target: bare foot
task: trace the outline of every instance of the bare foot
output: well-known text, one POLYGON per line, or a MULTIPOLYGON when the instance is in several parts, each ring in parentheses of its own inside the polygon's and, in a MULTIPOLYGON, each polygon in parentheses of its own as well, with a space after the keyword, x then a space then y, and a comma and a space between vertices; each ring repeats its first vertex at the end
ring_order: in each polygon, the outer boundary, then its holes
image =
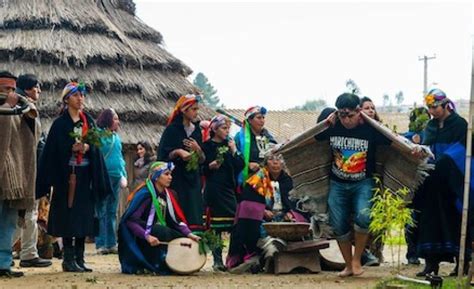
POLYGON ((354 262, 353 260, 352 265, 352 272, 354 276, 359 276, 363 274, 364 272, 364 270, 363 270, 360 262, 354 262))
POLYGON ((339 272, 338 275, 340 277, 348 277, 353 275, 353 273, 352 268, 345 267, 343 271, 339 272))

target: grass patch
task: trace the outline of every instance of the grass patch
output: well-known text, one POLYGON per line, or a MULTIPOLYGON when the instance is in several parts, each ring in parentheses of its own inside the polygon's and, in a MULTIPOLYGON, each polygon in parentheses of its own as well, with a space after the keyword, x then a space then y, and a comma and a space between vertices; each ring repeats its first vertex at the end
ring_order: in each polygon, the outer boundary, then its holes
MULTIPOLYGON (((389 279, 383 280, 378 283, 374 289, 385 289, 387 284, 399 284, 408 285, 407 289, 431 289, 431 285, 417 284, 412 282, 404 281, 393 278, 389 279)), ((442 288, 445 289, 458 289, 457 285, 458 283, 457 279, 453 277, 454 278, 444 278, 442 288)), ((465 282, 465 279, 463 279, 462 282, 465 282)))

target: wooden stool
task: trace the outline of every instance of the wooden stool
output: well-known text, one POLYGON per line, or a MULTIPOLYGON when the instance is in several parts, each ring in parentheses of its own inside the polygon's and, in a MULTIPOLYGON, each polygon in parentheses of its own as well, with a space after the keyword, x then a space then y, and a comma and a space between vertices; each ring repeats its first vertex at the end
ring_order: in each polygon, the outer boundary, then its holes
POLYGON ((329 242, 325 241, 318 241, 312 240, 310 241, 288 242, 285 248, 274 255, 274 274, 288 273, 297 268, 304 268, 313 273, 317 273, 321 271, 320 258, 319 250, 324 249, 329 247, 329 242))

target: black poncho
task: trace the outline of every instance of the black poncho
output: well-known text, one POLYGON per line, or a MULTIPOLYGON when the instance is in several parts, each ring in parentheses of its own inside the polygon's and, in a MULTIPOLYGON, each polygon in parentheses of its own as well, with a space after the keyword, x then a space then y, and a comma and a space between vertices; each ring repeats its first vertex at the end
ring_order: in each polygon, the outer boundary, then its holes
MULTIPOLYGON (((189 226, 193 230, 202 228, 203 222, 203 208, 200 173, 199 169, 190 171, 185 170, 187 162, 179 158, 173 159, 169 159, 169 154, 176 149, 186 149, 182 141, 188 137, 184 128, 182 115, 180 113, 164 131, 159 144, 158 151, 157 160, 166 162, 171 161, 175 164, 175 168, 172 173, 173 179, 170 187, 178 194, 178 201, 183 210, 189 226)), ((194 123, 195 128, 189 137, 195 139, 202 148, 202 137, 200 128, 198 123, 194 123)))
MULTIPOLYGON (((107 194, 112 193, 110 182, 100 150, 91 144, 90 149, 83 157, 88 160, 89 165, 75 168, 75 172, 77 176, 77 183, 73 206, 68 209, 68 182, 72 168, 69 164, 72 154, 72 146, 76 140, 69 135, 78 124, 74 122, 67 111, 54 121, 49 132, 39 163, 37 182, 37 198, 47 195, 52 187, 52 198, 48 221, 48 233, 54 236, 63 237, 82 237, 95 235, 96 231, 94 224, 94 208, 97 201, 104 198, 107 194)), ((93 119, 86 114, 89 127, 95 126, 93 119)))
POLYGON ((203 144, 203 150, 206 156, 206 160, 203 165, 203 172, 206 180, 206 184, 204 192, 204 199, 211 228, 218 230, 229 230, 232 226, 234 218, 237 200, 236 199, 236 188, 237 184, 236 179, 237 174, 244 168, 244 161, 239 152, 232 156, 230 149, 223 155, 224 161, 218 169, 214 170, 209 169, 209 163, 213 162, 216 158, 220 147, 228 147, 228 142, 226 141, 219 143, 209 140, 203 144))

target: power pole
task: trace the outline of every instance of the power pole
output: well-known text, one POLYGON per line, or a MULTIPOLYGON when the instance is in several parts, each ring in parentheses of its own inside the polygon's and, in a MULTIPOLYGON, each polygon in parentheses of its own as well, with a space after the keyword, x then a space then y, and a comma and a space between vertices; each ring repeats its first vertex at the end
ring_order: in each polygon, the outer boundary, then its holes
POLYGON ((428 60, 435 59, 436 57, 436 55, 432 56, 433 57, 429 57, 425 55, 423 57, 419 57, 419 61, 424 61, 424 86, 423 95, 424 97, 427 93, 427 89, 428 75, 428 60))

